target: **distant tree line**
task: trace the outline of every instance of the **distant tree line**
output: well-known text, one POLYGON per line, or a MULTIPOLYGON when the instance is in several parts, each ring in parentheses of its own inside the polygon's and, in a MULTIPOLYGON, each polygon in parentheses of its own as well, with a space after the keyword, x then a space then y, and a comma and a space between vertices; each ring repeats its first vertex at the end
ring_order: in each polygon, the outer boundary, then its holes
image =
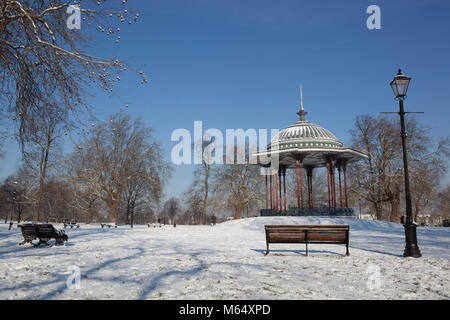
POLYGON ((17 173, 7 178, 0 189, 0 209, 6 219, 52 221, 58 222, 69 221, 126 223, 132 225, 136 223, 144 223, 152 219, 160 203, 164 184, 171 175, 171 166, 163 160, 163 153, 158 143, 153 141, 151 129, 144 126, 142 119, 139 118, 132 122, 129 116, 123 113, 118 113, 111 116, 107 121, 100 123, 85 131, 79 140, 73 152, 65 156, 61 154, 47 158, 48 171, 46 181, 42 184, 40 170, 40 158, 28 157, 17 173), (39 202, 39 214, 36 220, 36 202, 39 202))
MULTIPOLYGON (((83 131, 74 150, 68 155, 49 156, 47 160, 48 176, 45 183, 41 184, 41 157, 29 153, 24 156, 24 164, 15 174, 7 178, 0 187, 0 209, 5 219, 24 220, 33 220, 35 216, 36 202, 40 202, 40 221, 59 221, 110 222, 130 225, 154 222, 186 224, 208 224, 224 220, 228 216, 237 219, 251 215, 258 215, 259 209, 265 206, 265 177, 261 175, 258 166, 249 163, 217 165, 210 162, 205 152, 201 164, 195 166, 192 183, 180 198, 172 197, 163 202, 163 188, 171 174, 171 165, 163 161, 163 153, 159 145, 152 138, 152 130, 143 125, 142 119, 132 120, 123 113, 116 113, 104 122, 83 131)), ((352 132, 352 147, 368 154, 368 158, 349 166, 348 180, 350 205, 358 213, 361 204, 363 213, 371 215, 375 219, 399 222, 404 210, 404 189, 403 166, 398 123, 393 119, 363 115, 357 117, 352 132)), ((449 153, 449 139, 441 139, 434 145, 427 129, 419 125, 416 119, 410 118, 407 123, 413 208, 416 221, 424 213, 440 219, 448 219, 450 204, 449 186, 440 184, 446 173, 449 153)), ((313 178, 314 198, 315 206, 328 206, 325 170, 315 169, 313 178)), ((286 183, 288 202, 294 205, 297 201, 296 170, 288 170, 286 183)), ((307 190, 305 177, 303 177, 303 190, 307 190)), ((209 146, 206 141, 201 148, 209 146)), ((232 152, 236 154, 236 147, 232 152)))

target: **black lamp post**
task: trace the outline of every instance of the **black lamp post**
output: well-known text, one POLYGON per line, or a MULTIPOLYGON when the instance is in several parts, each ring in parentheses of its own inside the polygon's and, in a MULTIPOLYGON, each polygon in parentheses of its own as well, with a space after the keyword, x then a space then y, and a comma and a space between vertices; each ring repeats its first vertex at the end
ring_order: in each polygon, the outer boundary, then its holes
POLYGON ((413 220, 411 197, 409 178, 407 153, 406 144, 406 140, 407 134, 405 128, 405 124, 404 117, 405 113, 403 103, 407 96, 406 95, 411 78, 404 75, 400 69, 397 74, 390 84, 399 103, 400 108, 399 112, 401 124, 401 133, 403 153, 405 187, 406 211, 406 221, 404 225, 406 245, 403 257, 422 257, 417 243, 416 229, 417 225, 413 220))

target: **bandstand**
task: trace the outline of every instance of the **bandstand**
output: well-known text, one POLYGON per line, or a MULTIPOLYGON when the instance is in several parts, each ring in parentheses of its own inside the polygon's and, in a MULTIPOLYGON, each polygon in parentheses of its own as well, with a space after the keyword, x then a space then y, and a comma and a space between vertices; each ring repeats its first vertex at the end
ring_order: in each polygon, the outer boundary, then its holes
POLYGON ((355 216, 353 208, 349 208, 347 188, 347 166, 364 158, 368 158, 366 154, 344 146, 330 131, 305 119, 307 113, 304 109, 302 93, 301 91, 300 109, 298 113, 300 120, 279 132, 271 141, 264 151, 252 155, 257 158, 257 163, 265 170, 265 186, 266 194, 265 201, 266 207, 261 210, 261 216, 277 216, 281 215, 298 216, 355 216), (313 174, 317 168, 325 168, 327 174, 328 190, 328 207, 315 207, 313 197, 314 190, 312 180, 313 174), (286 199, 286 173, 288 169, 296 170, 297 195, 296 204, 287 206, 286 199), (303 170, 306 170, 306 196, 303 189, 303 170))

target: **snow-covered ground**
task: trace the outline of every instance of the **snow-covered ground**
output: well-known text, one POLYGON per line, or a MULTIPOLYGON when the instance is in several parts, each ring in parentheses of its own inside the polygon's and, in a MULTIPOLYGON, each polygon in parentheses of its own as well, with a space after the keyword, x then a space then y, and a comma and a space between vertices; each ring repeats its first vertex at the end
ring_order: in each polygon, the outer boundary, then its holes
POLYGON ((400 224, 374 221, 347 219, 284 217, 259 217, 226 222, 215 226, 165 226, 161 228, 149 228, 140 225, 132 229, 124 226, 116 229, 103 229, 98 225, 81 225, 81 229, 65 229, 70 239, 64 246, 41 247, 35 248, 28 244, 19 247, 22 237, 19 229, 8 230, 8 225, 0 224, 0 299, 449 299, 450 293, 450 228, 418 228, 418 237, 422 258, 403 258, 404 232, 400 224), (350 256, 345 256, 345 245, 309 245, 309 257, 304 255, 305 246, 301 244, 271 244, 271 254, 265 257, 265 239, 264 228, 265 224, 350 224, 350 256), (67 289, 67 279, 72 273, 67 269, 72 266, 79 266, 81 275, 81 289, 67 289))

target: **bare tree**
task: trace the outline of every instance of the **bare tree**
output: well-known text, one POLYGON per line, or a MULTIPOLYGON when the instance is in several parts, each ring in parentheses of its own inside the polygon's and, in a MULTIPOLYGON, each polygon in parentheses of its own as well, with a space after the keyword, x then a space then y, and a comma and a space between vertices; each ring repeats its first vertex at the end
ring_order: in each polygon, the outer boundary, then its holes
MULTIPOLYGON (((140 117, 132 123, 129 116, 122 113, 118 113, 111 116, 109 120, 92 129, 91 134, 78 146, 78 150, 72 155, 75 159, 70 162, 71 169, 69 170, 73 180, 83 184, 93 185, 92 190, 108 205, 110 212, 110 218, 112 222, 117 224, 119 219, 119 211, 122 198, 127 187, 134 181, 141 187, 143 181, 154 183, 152 194, 159 197, 159 186, 169 177, 170 166, 162 161, 162 156, 159 152, 151 153, 159 148, 156 143, 149 143, 152 130, 144 126, 140 117), (143 180, 144 170, 146 175, 143 180)), ((136 189, 130 188, 136 193, 136 189)))
POLYGON ((210 195, 210 182, 212 173, 211 170, 212 160, 209 152, 205 152, 208 147, 213 141, 207 141, 203 140, 199 142, 193 144, 193 148, 197 148, 200 150, 195 150, 201 155, 202 159, 201 164, 197 165, 193 173, 194 179, 190 187, 189 186, 189 191, 192 195, 189 196, 191 202, 197 197, 201 198, 201 222, 204 226, 207 222, 207 213, 210 195))
POLYGON ((352 145, 355 149, 360 150, 368 154, 370 156, 359 165, 350 167, 352 182, 350 186, 350 190, 356 193, 367 202, 372 204, 377 219, 383 219, 383 202, 385 198, 384 190, 387 180, 385 173, 388 171, 387 167, 398 155, 397 151, 400 146, 400 140, 396 139, 392 128, 393 124, 387 125, 387 119, 379 119, 366 115, 361 115, 356 118, 355 127, 351 132, 353 138, 352 145))
MULTIPOLYGON (((260 174, 259 166, 253 165, 247 161, 243 164, 226 164, 214 167, 214 192, 221 201, 222 203, 222 207, 231 209, 234 213, 234 219, 240 219, 246 205, 251 206, 255 205, 261 201, 262 197, 263 178, 260 174)), ((238 152, 237 146, 232 152, 236 163, 238 152)), ((246 150, 245 155, 248 161, 248 150, 246 150)))
MULTIPOLYGON (((356 117, 355 127, 351 132, 353 139, 351 146, 366 153, 370 156, 360 163, 350 167, 351 191, 372 205, 377 219, 383 219, 395 222, 400 222, 400 208, 401 200, 404 189, 402 151, 398 121, 384 117, 374 117, 366 115, 356 117), (384 207, 385 203, 389 204, 390 210, 386 212, 384 207)), ((413 201, 416 205, 416 213, 425 202, 429 200, 429 196, 433 193, 432 188, 427 190, 425 180, 434 179, 434 183, 439 186, 439 176, 445 169, 441 164, 445 160, 441 157, 442 153, 437 149, 442 149, 442 145, 433 152, 431 140, 423 126, 419 125, 415 118, 408 118, 406 125, 408 136, 408 146, 409 158, 411 163, 410 172, 413 181, 413 201), (428 200, 423 200, 424 195, 428 200)))
POLYGON ((145 205, 146 211, 155 209, 159 205, 163 190, 163 183, 170 177, 171 169, 169 165, 162 160, 162 152, 158 143, 154 143, 147 145, 145 140, 141 140, 139 145, 134 146, 135 152, 127 169, 127 178, 125 186, 124 195, 126 207, 126 222, 133 228, 136 208, 145 205))
MULTIPOLYGON (((89 0, 76 2, 57 0, 0 0, 0 98, 1 106, 7 106, 10 117, 16 124, 18 137, 23 148, 28 136, 33 135, 36 125, 35 121, 46 106, 41 102, 56 101, 60 107, 61 117, 67 121, 72 119, 71 114, 86 109, 85 88, 94 84, 108 92, 112 91, 116 83, 120 81, 120 73, 127 70, 127 66, 115 58, 102 58, 89 53, 89 47, 98 40, 92 37, 93 32, 115 38, 117 43, 120 38, 120 24, 136 22, 139 14, 132 15, 126 8, 126 1, 99 1, 89 0), (68 11, 79 10, 83 24, 80 29, 67 27, 70 23, 68 11)), ((142 72, 142 82, 146 82, 145 76, 142 72)))
MULTIPOLYGON (((7 123, 6 121, 7 117, 6 112, 2 111, 1 107, 0 109, 0 159, 4 158, 4 142, 6 141, 7 137, 7 132, 6 127, 7 123)), ((1 102, 1 97, 0 99, 0 104, 1 102)), ((0 172, 1 174, 1 170, 0 172)))
POLYGON ((13 220, 15 214, 17 217, 17 221, 20 222, 23 214, 26 208, 24 191, 15 179, 14 177, 8 177, 5 181, 1 188, 0 192, 2 199, 2 209, 6 212, 5 219, 5 223, 9 215, 11 220, 13 220))
POLYGON ((94 213, 96 210, 96 205, 99 199, 98 192, 94 189, 95 185, 87 183, 88 184, 78 183, 74 185, 74 193, 73 206, 78 210, 85 213, 85 223, 89 224, 93 222, 94 213))
POLYGON ((174 223, 174 219, 177 214, 179 213, 180 209, 180 203, 178 199, 174 197, 172 197, 169 199, 164 203, 163 210, 164 215, 168 217, 171 222, 174 223))
POLYGON ((202 213, 204 197, 195 189, 192 184, 183 194, 183 198, 187 208, 186 209, 183 215, 184 223, 189 224, 203 224, 202 220, 202 213))
POLYGON ((443 218, 441 219, 449 219, 450 217, 450 185, 447 185, 440 191, 436 194, 435 209, 434 211, 436 216, 439 216, 443 218))
POLYGON ((32 205, 34 202, 33 193, 33 189, 35 186, 33 183, 34 177, 30 174, 30 170, 22 167, 18 170, 16 174, 9 176, 4 182, 0 189, 0 208, 6 212, 5 218, 10 211, 12 220, 15 213, 18 221, 19 222, 24 219, 32 216, 32 205))
POLYGON ((437 148, 431 152, 424 153, 419 157, 412 158, 410 173, 412 198, 413 202, 414 217, 416 221, 418 217, 426 208, 431 208, 434 202, 439 202, 442 200, 438 197, 439 193, 441 177, 444 176, 447 171, 447 161, 449 157, 450 138, 441 138, 437 148))
POLYGON ((39 184, 35 198, 33 221, 39 221, 40 217, 41 201, 49 164, 50 154, 58 140, 67 129, 64 125, 65 123, 62 113, 56 103, 49 103, 46 107, 41 109, 39 114, 36 114, 33 123, 33 127, 29 133, 24 138, 26 142, 24 150, 24 159, 26 164, 32 168, 35 168, 38 174, 39 184))
MULTIPOLYGON (((43 189, 47 172, 47 166, 51 148, 59 135, 56 131, 63 126, 67 132, 79 117, 78 112, 89 110, 85 97, 85 88, 96 84, 105 91, 112 92, 116 83, 120 81, 120 74, 129 68, 117 59, 97 57, 89 53, 88 47, 95 42, 92 36, 94 30, 109 37, 116 36, 116 41, 120 40, 120 25, 126 20, 136 22, 139 15, 127 18, 130 14, 125 6, 127 0, 120 3, 112 1, 81 1, 77 2, 56 0, 33 1, 29 0, 0 0, 0 113, 9 113, 11 119, 15 124, 17 136, 22 151, 27 160, 31 159, 39 164, 39 188, 35 199, 34 220, 39 220, 43 189), (83 27, 79 29, 70 28, 70 11, 79 12, 83 27)), ((145 75, 141 72, 142 82, 146 82, 145 75)))

